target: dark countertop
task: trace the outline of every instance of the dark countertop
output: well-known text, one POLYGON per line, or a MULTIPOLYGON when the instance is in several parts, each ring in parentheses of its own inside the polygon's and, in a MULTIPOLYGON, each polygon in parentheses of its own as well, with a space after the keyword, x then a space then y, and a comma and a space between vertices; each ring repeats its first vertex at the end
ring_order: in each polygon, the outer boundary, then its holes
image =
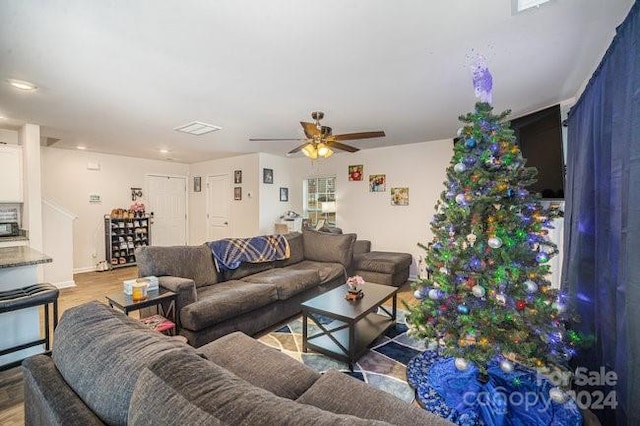
POLYGON ((35 265, 39 264, 52 262, 52 258, 36 250, 26 246, 17 246, 13 247, 0 248, 0 269, 5 268, 9 268, 21 266, 35 265))
POLYGON ((22 241, 27 241, 28 239, 28 237, 24 235, 20 235, 18 236, 14 236, 0 237, 0 243, 3 242, 22 241))

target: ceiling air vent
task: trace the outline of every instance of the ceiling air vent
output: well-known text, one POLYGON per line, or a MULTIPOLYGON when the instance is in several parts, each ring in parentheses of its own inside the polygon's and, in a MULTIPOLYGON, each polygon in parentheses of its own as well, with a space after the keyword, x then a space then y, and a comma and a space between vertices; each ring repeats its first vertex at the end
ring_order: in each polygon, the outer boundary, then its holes
POLYGON ((538 7, 543 4, 548 2, 551 0, 512 0, 512 14, 516 15, 515 14, 531 8, 538 7))
POLYGON ((41 135, 40 141, 40 145, 42 146, 49 147, 59 142, 62 139, 57 138, 42 136, 41 135))
POLYGON ((221 127, 213 125, 198 121, 194 121, 174 128, 174 130, 198 136, 217 131, 222 129, 221 127))

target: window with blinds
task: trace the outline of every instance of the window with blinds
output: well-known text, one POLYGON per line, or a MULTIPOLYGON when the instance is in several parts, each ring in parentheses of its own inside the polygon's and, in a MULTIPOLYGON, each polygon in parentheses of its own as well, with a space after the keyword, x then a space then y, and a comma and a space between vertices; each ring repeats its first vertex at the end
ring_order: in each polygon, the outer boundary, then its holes
POLYGON ((315 177, 305 179, 303 191, 304 215, 313 227, 319 220, 324 219, 328 225, 336 226, 336 207, 335 188, 336 176, 329 177, 315 177))

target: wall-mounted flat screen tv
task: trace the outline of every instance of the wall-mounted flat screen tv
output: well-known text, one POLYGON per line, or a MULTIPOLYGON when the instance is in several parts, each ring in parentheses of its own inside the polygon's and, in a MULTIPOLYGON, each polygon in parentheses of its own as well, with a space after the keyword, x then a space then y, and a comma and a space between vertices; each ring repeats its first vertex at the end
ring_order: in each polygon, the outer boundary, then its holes
POLYGON ((540 193, 543 199, 564 199, 564 164, 560 106, 557 105, 534 113, 512 120, 511 125, 522 153, 523 157, 527 159, 526 166, 531 167, 536 167, 538 171, 537 182, 528 188, 532 192, 540 193))

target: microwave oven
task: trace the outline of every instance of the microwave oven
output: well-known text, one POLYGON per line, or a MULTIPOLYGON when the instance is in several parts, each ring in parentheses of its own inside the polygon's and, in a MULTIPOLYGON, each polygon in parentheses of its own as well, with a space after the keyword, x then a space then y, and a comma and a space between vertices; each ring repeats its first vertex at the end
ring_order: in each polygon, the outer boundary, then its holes
POLYGON ((15 236, 19 236, 20 234, 20 230, 17 222, 0 222, 0 237, 15 236))

